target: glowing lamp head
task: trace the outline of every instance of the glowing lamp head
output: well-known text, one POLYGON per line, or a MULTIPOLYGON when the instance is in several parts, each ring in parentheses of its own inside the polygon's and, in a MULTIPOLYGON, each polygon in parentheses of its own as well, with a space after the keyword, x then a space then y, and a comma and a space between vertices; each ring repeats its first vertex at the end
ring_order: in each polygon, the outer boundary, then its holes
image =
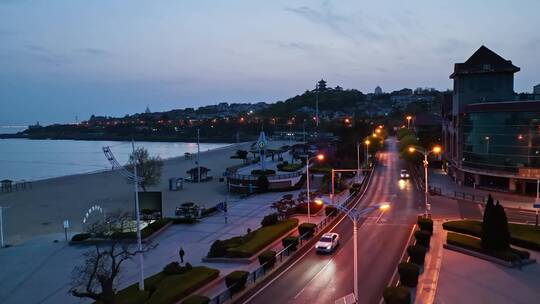
POLYGON ((384 211, 388 210, 389 208, 390 210, 390 204, 386 203, 382 203, 384 204, 379 205, 379 210, 384 211))
POLYGON ((381 129, 376 129, 376 133, 379 134, 381 133, 381 129))
POLYGON ((410 116, 406 116, 407 121, 408 120, 411 120, 412 118, 412 116, 408 115, 410 116))
POLYGON ((319 154, 315 157, 320 161, 324 160, 325 157, 324 154, 319 154))
POLYGON ((318 198, 314 200, 314 203, 318 205, 323 205, 323 201, 319 198, 318 198))
POLYGON ((350 123, 350 119, 349 118, 345 118, 344 122, 347 124, 349 124, 350 123))
POLYGON ((442 150, 443 149, 439 146, 435 146, 432 150, 432 152, 437 154, 441 152, 442 150))
POLYGON ((377 136, 376 132, 375 134, 374 132, 372 135, 373 138, 376 138, 377 136))
POLYGON ((364 144, 365 142, 365 145, 369 145, 370 144, 370 140, 365 140, 364 144))
POLYGON ((379 125, 378 127, 379 129, 383 129, 385 127, 383 125, 379 125))
POLYGON ((408 150, 411 154, 412 153, 416 151, 416 148, 412 147, 409 147, 408 150))

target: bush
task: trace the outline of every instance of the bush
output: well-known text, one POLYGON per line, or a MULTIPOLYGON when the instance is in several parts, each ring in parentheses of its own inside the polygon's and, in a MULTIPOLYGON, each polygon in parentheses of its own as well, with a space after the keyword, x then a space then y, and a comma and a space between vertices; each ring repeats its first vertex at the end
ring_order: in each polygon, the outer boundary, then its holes
POLYGON ((193 224, 197 222, 197 219, 193 218, 173 218, 172 220, 173 224, 193 224))
POLYGON ((269 269, 273 267, 276 261, 276 252, 271 250, 267 250, 258 255, 258 258, 260 265, 264 265, 264 269, 269 269))
POLYGON ((180 274, 186 272, 186 268, 182 267, 178 262, 171 262, 164 267, 162 271, 165 275, 169 275, 180 274))
POLYGON ((494 257, 500 259, 504 261, 511 262, 519 261, 521 259, 527 259, 531 256, 529 252, 512 248, 509 248, 497 250, 488 250, 482 247, 481 240, 477 238, 457 233, 449 232, 447 235, 447 244, 456 246, 464 248, 469 250, 474 251, 494 257))
POLYGON ((411 300, 411 296, 409 291, 407 288, 400 286, 396 286, 398 287, 387 287, 384 289, 383 296, 384 300, 386 304, 410 304, 411 300))
POLYGON ((423 265, 425 257, 427 250, 426 248, 420 245, 412 245, 407 248, 407 251, 410 257, 411 262, 412 262, 420 266, 423 265))
MULTIPOLYGON (((308 214, 308 212, 307 203, 299 203, 295 208, 295 213, 300 214, 308 214)), ((310 209, 309 212, 312 215, 318 213, 323 207, 323 205, 312 202, 311 202, 309 206, 310 209)))
POLYGON ((284 162, 284 163, 279 164, 278 163, 277 168, 279 171, 290 172, 294 172, 299 170, 299 169, 303 168, 303 165, 301 164, 289 164, 284 162))
POLYGON ((275 170, 267 169, 263 171, 259 169, 256 169, 251 171, 251 175, 272 175, 276 173, 276 171, 275 170))
POLYGON ((210 215, 218 211, 217 207, 215 205, 214 207, 208 208, 203 209, 201 212, 201 217, 205 217, 210 215))
POLYGON ((73 236, 71 240, 73 242, 78 242, 86 240, 90 238, 91 236, 91 234, 89 233, 81 233, 73 235, 73 236))
POLYGON ((225 256, 227 248, 224 241, 218 240, 216 240, 211 246, 211 247, 207 255, 209 257, 221 257, 225 256))
POLYGON ((416 241, 416 243, 423 246, 428 249, 429 249, 430 245, 430 241, 431 233, 421 230, 419 230, 414 233, 414 234, 416 241))
POLYGON ((282 239, 282 244, 284 248, 291 246, 288 248, 292 251, 298 250, 297 249, 297 247, 299 243, 299 238, 295 236, 288 236, 282 239))
POLYGON ((404 286, 409 287, 416 287, 416 286, 418 282, 418 277, 420 273, 420 269, 419 266, 413 263, 405 262, 403 262, 398 265, 398 272, 400 277, 400 281, 404 286))
POLYGON ((150 292, 146 290, 141 291, 136 288, 127 288, 123 290, 122 290, 115 295, 115 303, 120 304, 144 304, 148 299, 150 295, 150 292))
POLYGON ((247 281, 248 275, 249 277, 249 272, 245 271, 233 271, 225 277, 225 282, 231 293, 235 293, 243 289, 244 288, 247 281))
POLYGON ((182 304, 208 304, 210 301, 211 300, 207 297, 199 295, 191 295, 183 301, 182 300, 182 304))
POLYGON ((180 274, 165 276, 155 284, 155 290, 147 303, 149 304, 166 303, 173 303, 179 300, 198 289, 210 282, 219 276, 219 272, 218 270, 202 266, 195 267, 190 271, 180 274))
POLYGON ((427 231, 431 234, 433 233, 433 220, 429 218, 419 217, 417 222, 420 229, 420 230, 427 231))
POLYGON ((278 220, 278 215, 277 213, 273 213, 264 217, 261 222, 261 226, 269 226, 277 224, 278 220))
POLYGON ((353 194, 359 192, 361 188, 361 184, 359 183, 353 183, 350 188, 349 190, 350 194, 353 194))
POLYGON ((254 231, 249 234, 249 240, 245 241, 237 246, 230 246, 227 250, 226 256, 233 258, 249 258, 288 232, 298 225, 298 219, 289 219, 281 221, 274 225, 262 227, 254 231))
POLYGON ((337 216, 338 212, 338 211, 336 207, 332 205, 329 205, 325 207, 325 215, 328 216, 337 216))
POLYGON ((298 226, 299 235, 302 236, 306 235, 307 238, 309 238, 313 236, 316 226, 316 224, 310 223, 303 223, 298 226))
POLYGON ((261 193, 267 192, 270 184, 268 178, 264 175, 260 175, 257 179, 256 183, 257 189, 258 192, 261 193))

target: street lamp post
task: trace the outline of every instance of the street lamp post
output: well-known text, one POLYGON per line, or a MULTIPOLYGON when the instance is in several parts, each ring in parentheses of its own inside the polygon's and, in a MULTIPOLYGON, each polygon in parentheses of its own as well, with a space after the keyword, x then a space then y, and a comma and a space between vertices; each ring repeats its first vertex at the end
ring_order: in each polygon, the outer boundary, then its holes
POLYGON ((315 159, 317 159, 321 161, 324 160, 324 155, 322 154, 317 154, 319 155, 309 158, 308 156, 306 159, 306 180, 307 198, 307 202, 308 218, 307 222, 310 223, 310 215, 311 217, 310 210, 310 183, 309 168, 309 164, 310 160, 315 159))
POLYGON ((366 147, 365 152, 365 166, 367 169, 369 164, 368 163, 369 151, 370 139, 369 141, 368 139, 364 141, 365 147, 366 147))
MULTIPOLYGON (((539 218, 539 210, 538 205, 540 205, 540 179, 537 179, 537 187, 535 203, 536 218, 536 222, 535 225, 538 226, 539 218)), ((0 210, 1 212, 1 208, 0 210)))
POLYGON ((410 129, 410 122, 412 118, 412 116, 408 115, 410 116, 406 116, 407 124, 407 128, 410 129))
POLYGON ((486 154, 489 154, 489 150, 490 138, 489 136, 485 136, 485 138, 484 138, 486 142, 486 154))
POLYGON ((139 290, 144 291, 144 270, 143 272, 144 265, 142 247, 141 233, 140 224, 140 214, 139 205, 138 186, 137 159, 135 156, 135 149, 134 142, 132 139, 132 150, 134 157, 133 156, 134 165, 133 163, 134 174, 133 174, 135 201, 136 223, 137 226, 136 231, 137 241, 137 245, 139 261, 139 290))
POLYGON ((357 170, 356 174, 357 180, 358 181, 360 177, 360 142, 357 142, 357 170))
MULTIPOLYGON (((356 303, 358 303, 359 296, 358 285, 358 255, 357 232, 358 230, 357 225, 359 220, 367 214, 375 210, 380 210, 383 212, 390 208, 390 203, 381 203, 361 209, 353 208, 349 209, 339 204, 334 206, 338 210, 345 213, 346 216, 352 221, 353 225, 353 279, 354 285, 353 290, 356 303)), ((323 200, 316 200, 316 203, 320 204, 324 204, 323 200)))
POLYGON ((424 188, 425 186, 424 192, 425 214, 426 218, 428 214, 428 196, 429 188, 428 190, 429 185, 428 180, 428 167, 429 163, 428 160, 428 156, 431 154, 439 154, 442 150, 443 149, 439 146, 435 146, 432 150, 427 150, 421 147, 414 146, 410 146, 408 151, 412 153, 417 152, 423 155, 424 157, 423 163, 424 169, 425 183, 424 188))

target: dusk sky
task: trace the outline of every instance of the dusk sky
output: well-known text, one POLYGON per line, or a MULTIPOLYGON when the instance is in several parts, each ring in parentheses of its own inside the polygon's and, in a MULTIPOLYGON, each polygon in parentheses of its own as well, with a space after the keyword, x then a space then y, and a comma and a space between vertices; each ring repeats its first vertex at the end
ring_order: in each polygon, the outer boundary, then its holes
POLYGON ((64 122, 87 119, 91 114, 113 116, 142 112, 147 105, 154 111, 158 111, 226 102, 275 102, 314 88, 316 80, 322 77, 331 85, 358 89, 368 94, 379 84, 386 92, 402 88, 431 87, 444 90, 451 87, 450 75, 455 62, 463 62, 482 44, 522 68, 516 75, 515 88, 517 92, 532 91, 532 87, 540 82, 540 1, 431 1, 225 1, 47 0, 0 0, 0 125, 64 122))

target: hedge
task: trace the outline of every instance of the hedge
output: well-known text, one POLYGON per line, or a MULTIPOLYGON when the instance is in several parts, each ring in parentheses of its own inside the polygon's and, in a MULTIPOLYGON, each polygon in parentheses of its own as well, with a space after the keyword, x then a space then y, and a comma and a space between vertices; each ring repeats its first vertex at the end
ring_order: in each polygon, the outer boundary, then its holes
POLYGON ((419 230, 414 233, 414 234, 416 241, 416 243, 423 246, 428 249, 429 249, 430 245, 430 241, 431 233, 427 231, 421 230, 419 230))
POLYGON ((338 211, 336 207, 332 205, 327 205, 325 208, 325 215, 328 216, 334 216, 338 215, 338 211))
POLYGON ((288 250, 293 251, 297 250, 297 247, 299 243, 299 238, 295 236, 288 236, 282 239, 282 244, 284 248, 288 248, 286 247, 290 246, 288 250))
POLYGON ((91 234, 89 233, 79 233, 81 234, 76 234, 72 237, 71 241, 76 242, 83 241, 91 237, 91 234))
POLYGON ((258 258, 260 265, 264 265, 264 268, 267 269, 273 267, 276 261, 276 252, 271 250, 267 250, 258 255, 258 258))
MULTIPOLYGON (((314 202, 311 202, 309 206, 310 209, 309 212, 312 216, 313 215, 319 212, 323 207, 323 205, 322 204, 318 204, 314 202)), ((308 207, 307 203, 301 203, 297 205, 295 209, 295 213, 300 214, 308 214, 308 207)))
MULTIPOLYGON (((115 303, 118 304, 144 304, 148 299, 150 295, 150 292, 146 290, 140 291, 137 286, 137 288, 127 288, 118 292, 118 293, 115 297, 115 303)), ((97 301, 96 304, 101 303, 101 302, 97 301)))
POLYGON ((182 300, 182 304, 208 304, 210 301, 211 300, 207 297, 199 295, 194 295, 190 296, 183 301, 182 300))
POLYGON ((432 219, 419 216, 418 219, 417 223, 420 229, 421 230, 430 232, 431 235, 433 232, 433 221, 432 219))
POLYGON ((298 219, 288 219, 279 222, 275 225, 265 226, 251 232, 244 236, 240 236, 225 240, 217 240, 213 243, 207 256, 212 257, 246 258, 248 258, 254 255, 265 247, 272 243, 298 225, 298 219))
POLYGON ((400 277, 400 281, 404 286, 409 287, 416 287, 416 286, 418 282, 418 277, 420 273, 420 269, 419 266, 413 263, 405 262, 403 262, 398 265, 398 272, 400 277))
POLYGON ((194 267, 191 271, 181 274, 166 276, 156 285, 156 289, 150 297, 148 304, 163 303, 172 303, 177 301, 188 295, 203 286, 210 282, 219 276, 219 270, 214 269, 203 266, 194 267))
POLYGON ((245 271, 237 271, 239 270, 229 273, 225 278, 225 282, 231 293, 235 293, 243 289, 244 288, 247 281, 248 275, 249 277, 249 272, 245 271))
POLYGON ((317 225, 313 223, 303 223, 298 226, 299 235, 302 236, 306 234, 308 238, 312 237, 314 233, 315 229, 317 225))
POLYGON ((383 292, 383 297, 386 304, 410 304, 411 300, 411 296, 409 290, 406 288, 401 286, 397 286, 395 287, 386 287, 383 292))
MULTIPOLYGON (((143 239, 151 235, 163 227, 167 224, 173 220, 166 218, 161 218, 148 225, 141 230, 141 238, 143 239)), ((133 240, 137 238, 136 231, 130 231, 128 232, 115 232, 110 235, 110 239, 121 240, 133 240)), ((73 236, 71 240, 74 242, 79 242, 84 241, 90 239, 92 235, 88 233, 80 233, 73 236)), ((108 239, 102 236, 98 239, 108 239)))
POLYGON ((217 206, 213 206, 213 207, 203 209, 201 212, 201 217, 206 217, 214 213, 218 212, 218 210, 217 206))
POLYGON ((272 175, 276 173, 276 171, 274 170, 268 169, 264 170, 256 169, 251 171, 251 175, 272 175))
MULTIPOLYGON (((510 243, 514 245, 533 250, 540 251, 540 228, 532 225, 509 223, 508 225, 510 232, 510 243)), ((482 221, 466 220, 460 220, 456 221, 450 221, 443 223, 443 228, 446 230, 457 232, 470 235, 477 237, 481 237, 482 225, 482 221)))
POLYGON ((299 170, 300 169, 305 165, 301 164, 289 164, 282 163, 277 165, 277 169, 280 171, 287 172, 294 172, 299 170))
POLYGON ((420 245, 412 245, 407 248, 407 251, 412 262, 420 266, 424 264, 424 261, 427 250, 426 248, 420 245))
POLYGON ((521 259, 528 259, 530 256, 529 252, 512 248, 501 250, 496 250, 496 251, 484 249, 481 245, 481 239, 457 233, 448 232, 447 237, 447 244, 456 246, 473 251, 488 255, 501 260, 509 262, 513 262, 518 261, 521 259))
POLYGON ((266 215, 261 221, 261 226, 269 226, 277 224, 278 220, 278 214, 276 213, 271 213, 273 214, 266 215))

